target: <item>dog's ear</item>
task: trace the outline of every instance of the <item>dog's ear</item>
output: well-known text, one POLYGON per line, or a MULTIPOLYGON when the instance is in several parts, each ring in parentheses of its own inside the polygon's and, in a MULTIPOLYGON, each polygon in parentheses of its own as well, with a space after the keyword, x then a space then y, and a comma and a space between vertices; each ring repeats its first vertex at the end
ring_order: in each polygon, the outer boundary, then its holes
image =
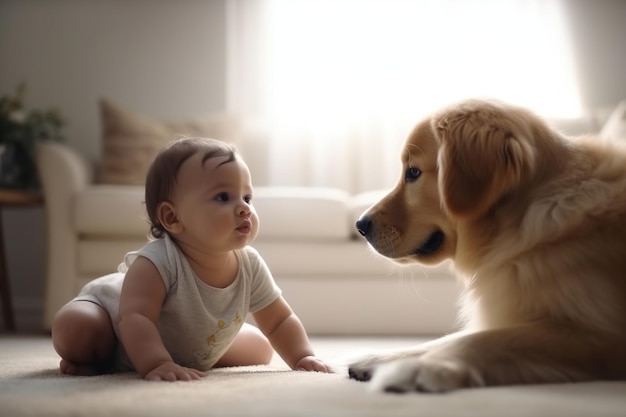
POLYGON ((433 118, 432 126, 439 144, 438 164, 439 168, 439 186, 442 197, 444 208, 450 215, 463 218, 476 217, 489 209, 505 194, 513 190, 534 167, 535 159, 535 152, 524 132, 516 131, 514 123, 508 123, 501 113, 496 114, 486 109, 469 108, 464 109, 450 109, 433 118))

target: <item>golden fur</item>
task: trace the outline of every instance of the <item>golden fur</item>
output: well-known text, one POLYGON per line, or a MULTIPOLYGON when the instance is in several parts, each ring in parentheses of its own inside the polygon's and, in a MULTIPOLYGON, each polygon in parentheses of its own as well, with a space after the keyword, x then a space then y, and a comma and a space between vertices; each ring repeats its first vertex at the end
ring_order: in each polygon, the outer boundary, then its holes
POLYGON ((626 150, 621 144, 592 138, 569 138, 550 128, 544 121, 525 109, 490 101, 470 100, 448 107, 418 124, 407 139, 402 152, 403 175, 393 191, 365 212, 356 226, 377 252, 398 262, 432 264, 451 259, 465 290, 462 302, 463 330, 413 349, 368 356, 350 365, 350 377, 371 382, 376 390, 443 392, 463 387, 626 379, 626 150))

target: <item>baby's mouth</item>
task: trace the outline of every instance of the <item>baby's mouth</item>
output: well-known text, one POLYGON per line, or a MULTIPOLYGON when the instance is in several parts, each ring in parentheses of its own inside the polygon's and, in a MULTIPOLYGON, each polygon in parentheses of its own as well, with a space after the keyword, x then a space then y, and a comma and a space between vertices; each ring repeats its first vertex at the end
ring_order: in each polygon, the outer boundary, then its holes
POLYGON ((240 232, 241 233, 247 234, 248 233, 251 231, 251 222, 249 221, 244 221, 236 230, 240 232))

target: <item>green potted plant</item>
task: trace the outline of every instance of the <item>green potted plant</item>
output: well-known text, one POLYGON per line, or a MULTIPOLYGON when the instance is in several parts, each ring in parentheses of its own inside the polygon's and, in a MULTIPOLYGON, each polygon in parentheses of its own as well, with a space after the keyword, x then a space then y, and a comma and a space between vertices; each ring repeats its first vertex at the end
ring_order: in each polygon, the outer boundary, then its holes
POLYGON ((62 132, 65 122, 60 113, 57 109, 38 110, 34 109, 27 109, 24 102, 26 91, 26 83, 20 83, 16 89, 15 93, 0 97, 0 188, 7 188, 28 190, 37 189, 39 184, 35 160, 35 149, 39 142, 48 140, 61 141, 65 139, 62 132))

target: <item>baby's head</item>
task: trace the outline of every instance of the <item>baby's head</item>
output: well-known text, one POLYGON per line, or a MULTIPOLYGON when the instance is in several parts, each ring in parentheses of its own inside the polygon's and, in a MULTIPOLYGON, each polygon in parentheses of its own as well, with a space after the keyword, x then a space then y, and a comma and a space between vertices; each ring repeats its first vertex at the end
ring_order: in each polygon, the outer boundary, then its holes
POLYGON ((239 158, 236 148, 231 144, 213 139, 193 137, 195 138, 183 138, 172 142, 162 149, 158 154, 148 170, 145 187, 145 201, 150 227, 150 235, 155 238, 162 238, 167 232, 159 218, 158 211, 161 204, 172 200, 177 187, 179 171, 185 162, 196 154, 203 154, 203 161, 213 158, 220 158, 227 162, 232 162, 239 158))

